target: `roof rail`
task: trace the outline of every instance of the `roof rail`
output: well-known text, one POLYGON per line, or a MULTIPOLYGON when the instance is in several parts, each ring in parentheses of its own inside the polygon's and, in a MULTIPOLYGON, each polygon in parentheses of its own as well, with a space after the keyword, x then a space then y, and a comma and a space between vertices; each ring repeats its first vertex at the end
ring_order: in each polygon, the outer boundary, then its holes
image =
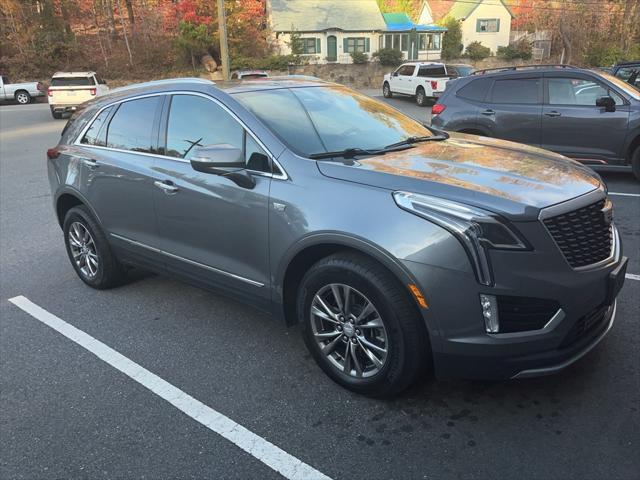
POLYGON ((140 83, 136 83, 127 85, 109 90, 109 93, 118 92, 140 88, 158 86, 179 82, 189 82, 215 85, 215 82, 210 80, 196 77, 178 77, 180 78, 175 78, 156 80, 140 83))
POLYGON ((480 75, 497 72, 504 71, 513 71, 531 69, 544 68, 548 68, 573 69, 580 68, 575 66, 566 64, 535 64, 533 65, 526 65, 510 66, 482 69, 474 71, 471 75, 480 75))

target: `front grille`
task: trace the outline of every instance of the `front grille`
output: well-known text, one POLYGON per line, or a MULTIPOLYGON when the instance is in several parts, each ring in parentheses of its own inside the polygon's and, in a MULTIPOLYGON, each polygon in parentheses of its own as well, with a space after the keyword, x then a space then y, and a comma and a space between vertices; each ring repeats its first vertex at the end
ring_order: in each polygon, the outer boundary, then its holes
POLYGON ((608 258, 611 254, 613 238, 613 229, 605 220, 602 210, 605 205, 606 199, 600 201, 574 211, 559 215, 543 220, 546 227, 559 247, 571 267, 576 268, 592 265, 608 258))
POLYGON ((580 340, 596 330, 603 325, 608 309, 607 305, 601 305, 579 319, 576 322, 566 335, 561 344, 561 348, 566 347, 580 340))
POLYGON ((522 332, 523 331, 538 330, 544 327, 552 317, 556 314, 560 307, 556 301, 552 300, 525 297, 505 296, 497 296, 498 306, 499 329, 500 333, 522 332))

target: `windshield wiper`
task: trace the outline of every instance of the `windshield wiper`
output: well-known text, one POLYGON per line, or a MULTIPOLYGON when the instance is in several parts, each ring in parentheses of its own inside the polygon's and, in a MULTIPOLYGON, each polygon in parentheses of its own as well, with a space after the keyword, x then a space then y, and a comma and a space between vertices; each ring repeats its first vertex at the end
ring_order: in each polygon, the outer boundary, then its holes
POLYGON ((339 151, 314 153, 307 156, 308 158, 313 159, 343 158, 348 159, 352 159, 358 156, 383 155, 383 154, 406 149, 412 146, 408 144, 403 144, 401 145, 391 145, 383 148, 373 149, 349 148, 339 151))
POLYGON ((393 148, 402 146, 411 145, 422 142, 433 141, 438 141, 447 140, 450 136, 445 132, 439 130, 437 135, 425 136, 413 136, 399 142, 388 145, 384 148, 393 148))

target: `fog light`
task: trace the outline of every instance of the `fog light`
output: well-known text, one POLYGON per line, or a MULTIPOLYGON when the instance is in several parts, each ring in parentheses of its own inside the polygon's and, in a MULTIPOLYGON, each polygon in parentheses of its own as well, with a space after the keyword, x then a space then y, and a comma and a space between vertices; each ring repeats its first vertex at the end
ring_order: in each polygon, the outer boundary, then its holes
POLYGON ((480 294, 480 301, 485 324, 485 328, 487 333, 498 333, 499 329, 499 325, 498 310, 497 301, 495 296, 491 295, 480 294))

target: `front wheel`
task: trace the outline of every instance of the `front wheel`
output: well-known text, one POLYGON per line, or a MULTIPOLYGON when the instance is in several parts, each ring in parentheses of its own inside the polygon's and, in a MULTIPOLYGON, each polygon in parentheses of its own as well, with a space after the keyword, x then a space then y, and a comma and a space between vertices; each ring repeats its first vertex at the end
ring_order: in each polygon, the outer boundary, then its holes
POLYGON ((391 98, 393 95, 390 89, 390 86, 388 82, 385 82, 383 86, 383 96, 386 98, 391 98))
POLYGON ((302 333, 307 347, 322 370, 337 383, 354 392, 374 396, 389 396, 400 393, 424 374, 431 358, 425 328, 418 312, 407 293, 391 273, 376 262, 362 255, 351 253, 338 253, 321 260, 305 274, 300 286, 297 305, 299 318, 303 325, 302 333))
POLYGON ((31 101, 31 97, 29 93, 25 91, 17 91, 15 95, 15 100, 20 104, 29 104, 31 101))

